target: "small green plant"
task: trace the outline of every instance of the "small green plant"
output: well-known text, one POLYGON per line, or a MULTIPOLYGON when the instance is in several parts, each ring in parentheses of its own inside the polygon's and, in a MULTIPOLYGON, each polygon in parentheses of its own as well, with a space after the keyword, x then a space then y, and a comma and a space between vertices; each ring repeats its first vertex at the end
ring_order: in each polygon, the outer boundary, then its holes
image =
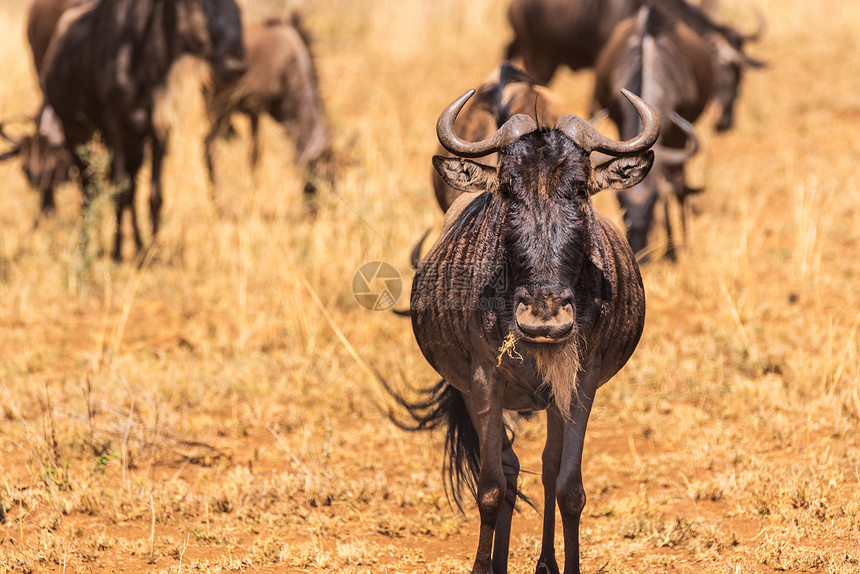
POLYGON ((100 227, 102 213, 106 208, 113 207, 115 197, 130 183, 126 181, 111 185, 107 177, 113 156, 107 151, 100 151, 88 144, 79 146, 76 151, 77 155, 87 164, 86 173, 80 175, 84 178, 84 199, 81 210, 80 230, 72 259, 70 285, 72 292, 80 292, 91 270, 97 254, 90 253, 89 246, 91 234, 100 227))
POLYGON ((49 489, 58 488, 61 490, 71 490, 71 477, 70 475, 71 463, 67 461, 60 465, 49 465, 43 466, 42 471, 39 476, 42 483, 49 489))
POLYGON ((107 466, 111 460, 117 460, 121 458, 119 452, 115 451, 109 453, 105 452, 101 454, 97 457, 95 462, 94 469, 97 473, 103 474, 107 474, 107 466))

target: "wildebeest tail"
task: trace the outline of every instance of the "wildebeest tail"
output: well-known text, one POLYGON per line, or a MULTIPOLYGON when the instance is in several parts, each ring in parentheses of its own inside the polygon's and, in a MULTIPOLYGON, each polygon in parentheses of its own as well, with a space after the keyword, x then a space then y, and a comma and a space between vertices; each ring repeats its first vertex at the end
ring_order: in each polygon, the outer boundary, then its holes
MULTIPOLYGON (((422 397, 412 403, 387 385, 385 386, 397 403, 407 411, 409 420, 405 422, 389 411, 389 417, 395 425, 405 430, 416 431, 433 430, 444 426, 446 430, 443 470, 446 492, 460 510, 463 511, 461 494, 465 488, 475 497, 480 469, 480 446, 478 434, 473 425, 462 394, 444 380, 440 380, 436 385, 421 392, 422 397)), ((531 501, 517 488, 508 493, 514 503, 517 497, 532 506, 531 501)))
POLYGON ((469 416, 462 394, 444 380, 440 380, 437 384, 421 391, 421 397, 412 402, 390 388, 388 390, 398 404, 407 411, 408 421, 403 421, 390 411, 389 416, 393 423, 404 430, 417 431, 433 430, 445 426, 446 432, 443 472, 447 494, 462 512, 461 494, 465 487, 474 497, 477 487, 477 481, 480 470, 480 449, 478 436, 469 416))

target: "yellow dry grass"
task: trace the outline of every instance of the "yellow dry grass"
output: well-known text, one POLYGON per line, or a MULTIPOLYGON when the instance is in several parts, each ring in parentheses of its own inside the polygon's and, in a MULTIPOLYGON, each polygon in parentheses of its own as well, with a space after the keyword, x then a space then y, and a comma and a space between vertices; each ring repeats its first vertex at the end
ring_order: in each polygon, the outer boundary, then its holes
MULTIPOLYGON (((314 35, 324 97, 340 148, 352 150, 333 190, 322 190, 318 218, 305 215, 290 144, 266 128, 261 170, 249 173, 247 139, 219 143, 216 162, 222 181, 210 202, 200 144, 206 128, 197 89, 189 77, 180 78, 166 178, 164 225, 154 260, 141 269, 98 258, 78 261, 79 193, 72 185, 59 189, 59 216, 32 230, 38 204, 13 161, 0 168, 0 572, 220 572, 466 572, 470 566, 478 524, 474 511, 460 517, 447 506, 440 478, 440 438, 395 430, 376 407, 381 397, 367 367, 377 369, 396 384, 425 384, 435 379, 412 340, 409 321, 359 308, 350 291, 353 272, 367 260, 388 260, 408 277, 407 252, 421 231, 441 225, 429 178, 436 116, 443 106, 489 74, 509 37, 503 3, 492 0, 320 0, 303 4, 314 35)), ((649 314, 643 340, 629 365, 598 394, 586 444, 585 482, 589 497, 581 533, 584 572, 858 572, 860 556, 859 425, 860 417, 860 195, 857 166, 860 149, 860 76, 856 72, 860 4, 836 0, 757 0, 770 20, 766 37, 750 51, 770 62, 769 69, 748 75, 734 131, 716 136, 703 121, 704 149, 690 173, 708 189, 697 201, 689 241, 677 266, 658 262, 644 269, 649 314)), ((0 118, 34 113, 39 100, 23 35, 25 7, 8 1, 0 6, 0 118)), ((540 516, 528 507, 515 517, 510 571, 532 573, 539 549, 540 516)), ((519 429, 523 490, 540 500, 541 418, 519 429)), ((573 113, 587 110, 591 75, 563 73, 552 85, 573 113)), ((725 15, 746 25, 755 21, 747 2, 724 0, 725 15)), ((246 2, 249 19, 282 12, 282 2, 246 2)), ((94 230, 107 250, 113 219, 108 209, 94 230)), ((613 197, 595 198, 600 208, 618 220, 613 197)), ((146 193, 139 194, 139 212, 147 214, 146 193)))

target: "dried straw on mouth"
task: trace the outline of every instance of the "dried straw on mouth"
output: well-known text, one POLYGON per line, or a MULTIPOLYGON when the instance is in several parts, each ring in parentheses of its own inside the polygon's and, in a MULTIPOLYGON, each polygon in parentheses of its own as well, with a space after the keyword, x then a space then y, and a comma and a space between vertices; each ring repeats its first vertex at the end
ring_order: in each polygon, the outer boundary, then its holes
POLYGON ((521 362, 525 359, 516 351, 515 347, 517 339, 515 333, 510 332, 505 338, 499 350, 499 354, 497 358, 497 366, 500 366, 505 355, 512 359, 515 358, 521 362))

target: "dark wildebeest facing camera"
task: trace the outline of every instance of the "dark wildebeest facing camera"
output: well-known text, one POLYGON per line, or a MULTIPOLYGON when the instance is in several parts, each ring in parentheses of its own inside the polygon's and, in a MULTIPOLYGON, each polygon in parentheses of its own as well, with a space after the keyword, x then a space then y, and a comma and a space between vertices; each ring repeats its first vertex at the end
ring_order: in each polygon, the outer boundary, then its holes
POLYGON ((537 572, 559 572, 554 553, 554 521, 556 502, 563 520, 566 573, 579 572, 579 519, 586 500, 580 467, 586 425, 596 391, 625 364, 639 341, 645 318, 644 291, 636 260, 623 234, 592 206, 591 196, 603 189, 623 189, 637 184, 651 168, 654 156, 650 149, 660 133, 656 112, 642 100, 625 91, 641 118, 642 131, 624 142, 609 140, 583 119, 570 114, 558 119, 554 129, 541 128, 527 115, 515 115, 490 136, 476 143, 456 136, 453 122, 473 91, 454 101, 440 116, 436 129, 441 143, 454 157, 434 157, 434 165, 447 184, 464 192, 447 212, 443 233, 417 269, 412 288, 411 311, 414 333, 423 355, 444 379, 416 404, 397 396, 412 416, 412 428, 447 427, 446 456, 449 484, 457 502, 459 486, 468 486, 475 495, 482 522, 473 573, 506 572, 512 514, 517 496, 519 463, 503 421, 503 411, 547 411, 548 428, 543 470, 545 492, 544 537, 537 572), (466 159, 496 152, 500 154, 498 168, 466 159), (594 151, 612 156, 607 162, 593 168, 589 156, 594 151))

